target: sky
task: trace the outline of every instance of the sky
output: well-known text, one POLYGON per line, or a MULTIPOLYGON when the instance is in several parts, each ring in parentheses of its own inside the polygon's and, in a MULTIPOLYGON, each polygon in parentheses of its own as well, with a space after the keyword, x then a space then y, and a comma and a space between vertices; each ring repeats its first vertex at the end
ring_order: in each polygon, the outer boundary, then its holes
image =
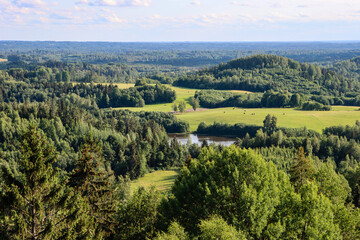
POLYGON ((0 0, 0 40, 23 40, 88 41, 139 42, 208 41, 326 41, 360 40, 360 0, 79 0, 75 1, 65 0, 0 0))

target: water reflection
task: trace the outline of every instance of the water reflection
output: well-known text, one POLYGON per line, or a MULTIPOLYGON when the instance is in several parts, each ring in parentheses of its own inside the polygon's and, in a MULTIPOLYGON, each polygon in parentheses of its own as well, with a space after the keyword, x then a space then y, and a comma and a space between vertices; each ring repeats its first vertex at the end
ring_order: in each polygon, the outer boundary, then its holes
POLYGON ((211 143, 220 144, 225 146, 229 146, 235 142, 236 140, 236 138, 230 137, 210 136, 206 135, 188 134, 168 134, 169 138, 169 142, 170 141, 175 137, 181 144, 187 144, 188 141, 190 141, 190 143, 195 143, 199 145, 201 145, 205 139, 209 144, 211 143))

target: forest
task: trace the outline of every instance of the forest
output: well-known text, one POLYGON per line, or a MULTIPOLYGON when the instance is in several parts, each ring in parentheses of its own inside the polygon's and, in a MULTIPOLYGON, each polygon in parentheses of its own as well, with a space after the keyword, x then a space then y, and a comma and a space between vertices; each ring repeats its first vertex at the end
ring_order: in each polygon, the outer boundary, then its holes
POLYGON ((189 104, 195 114, 199 108, 239 108, 245 113, 245 108, 294 108, 300 111, 331 112, 333 105, 360 106, 360 60, 354 56, 360 47, 355 44, 279 43, 229 43, 222 46, 215 43, 172 44, 138 43, 83 43, 57 42, 57 50, 50 43, 0 42, 0 57, 9 60, 0 63, 0 239, 151 239, 160 240, 223 239, 360 239, 360 119, 349 126, 339 125, 324 128, 321 132, 309 129, 279 126, 278 118, 272 114, 266 115, 261 126, 241 123, 232 124, 217 122, 211 124, 199 123, 196 134, 237 137, 235 143, 228 147, 204 141, 201 145, 193 143, 181 144, 176 138, 169 138, 168 133, 190 133, 189 123, 180 119, 185 111, 142 111, 148 105, 189 104), (170 169, 179 173, 169 192, 160 191, 154 187, 131 188, 131 184, 147 174, 170 169), (196 90, 187 93, 190 97, 180 101, 171 84, 196 90), (122 88, 115 83, 133 83, 130 88, 122 88), (140 111, 131 111, 131 107, 139 107, 140 111), (68 61, 71 54, 76 57, 68 61))

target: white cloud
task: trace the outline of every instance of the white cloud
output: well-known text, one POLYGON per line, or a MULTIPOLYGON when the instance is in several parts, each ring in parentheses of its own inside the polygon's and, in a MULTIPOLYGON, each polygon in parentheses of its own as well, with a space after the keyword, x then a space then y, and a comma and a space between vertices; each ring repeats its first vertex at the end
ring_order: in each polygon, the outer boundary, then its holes
POLYGON ((14 5, 15 5, 19 7, 26 8, 34 8, 43 7, 47 4, 41 0, 15 0, 13 1, 14 5))
POLYGON ((201 2, 198 0, 194 0, 189 4, 197 6, 201 5, 201 2))
POLYGON ((265 23, 282 23, 291 24, 317 22, 331 23, 337 21, 349 22, 356 21, 360 22, 360 1, 355 3, 351 0, 302 0, 301 2, 293 0, 260 0, 255 3, 250 0, 230 0, 225 4, 219 4, 216 8, 208 2, 200 0, 183 0, 190 11, 174 11, 178 7, 175 3, 180 1, 164 1, 161 9, 156 4, 156 12, 149 8, 145 8, 138 15, 120 7, 150 6, 153 0, 78 0, 71 6, 59 0, 16 0, 0 0, 0 26, 22 24, 55 24, 71 26, 99 25, 113 27, 124 26, 133 28, 140 27, 161 27, 188 28, 197 27, 206 28, 228 26, 236 28, 242 26, 261 25, 265 23), (198 5, 202 7, 192 7, 198 5))
POLYGON ((152 0, 92 0, 94 1, 86 0, 81 0, 75 3, 80 4, 85 4, 91 6, 95 6, 114 7, 123 7, 138 6, 142 6, 146 7, 151 5, 152 0))
POLYGON ((254 8, 258 7, 258 5, 245 1, 246 2, 242 1, 231 1, 233 2, 229 2, 231 3, 229 4, 236 5, 243 7, 249 7, 254 8))
POLYGON ((104 10, 104 12, 100 15, 103 21, 110 23, 112 23, 123 24, 127 22, 127 20, 120 18, 116 13, 112 11, 104 10))

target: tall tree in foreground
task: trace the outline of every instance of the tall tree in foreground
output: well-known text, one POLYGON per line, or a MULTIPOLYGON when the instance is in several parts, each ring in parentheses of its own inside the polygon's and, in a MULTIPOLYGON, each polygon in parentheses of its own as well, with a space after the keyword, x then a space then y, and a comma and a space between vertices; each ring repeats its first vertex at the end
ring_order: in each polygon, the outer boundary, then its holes
POLYGON ((80 204, 76 202, 76 196, 63 186, 66 186, 60 181, 58 172, 53 169, 52 164, 57 158, 55 150, 37 130, 34 126, 30 126, 23 136, 21 151, 21 158, 18 163, 20 176, 15 178, 8 168, 3 166, 1 170, 3 178, 2 189, 0 197, 0 235, 1 239, 70 239, 76 239, 82 237, 86 231, 82 228, 80 218, 82 216, 78 207, 80 204))
POLYGON ((273 163, 267 163, 252 151, 240 149, 233 146, 220 151, 212 148, 203 148, 197 159, 193 159, 187 166, 183 168, 172 189, 172 195, 162 203, 160 211, 161 228, 165 229, 171 222, 176 221, 184 227, 189 234, 195 236, 201 233, 199 224, 202 219, 206 219, 214 215, 220 216, 229 224, 244 232, 250 238, 258 239, 264 238, 267 227, 268 221, 272 216, 276 209, 284 192, 288 191, 291 186, 284 173, 278 171, 273 163))
POLYGON ((86 214, 90 217, 93 222, 93 233, 95 238, 100 238, 113 235, 114 222, 113 217, 115 210, 115 202, 113 193, 112 182, 113 174, 108 172, 105 165, 104 160, 102 157, 102 148, 100 144, 93 139, 92 134, 90 134, 85 140, 85 142, 81 149, 80 158, 76 161, 75 169, 71 175, 69 181, 69 186, 71 187, 81 195, 88 207, 86 214))

